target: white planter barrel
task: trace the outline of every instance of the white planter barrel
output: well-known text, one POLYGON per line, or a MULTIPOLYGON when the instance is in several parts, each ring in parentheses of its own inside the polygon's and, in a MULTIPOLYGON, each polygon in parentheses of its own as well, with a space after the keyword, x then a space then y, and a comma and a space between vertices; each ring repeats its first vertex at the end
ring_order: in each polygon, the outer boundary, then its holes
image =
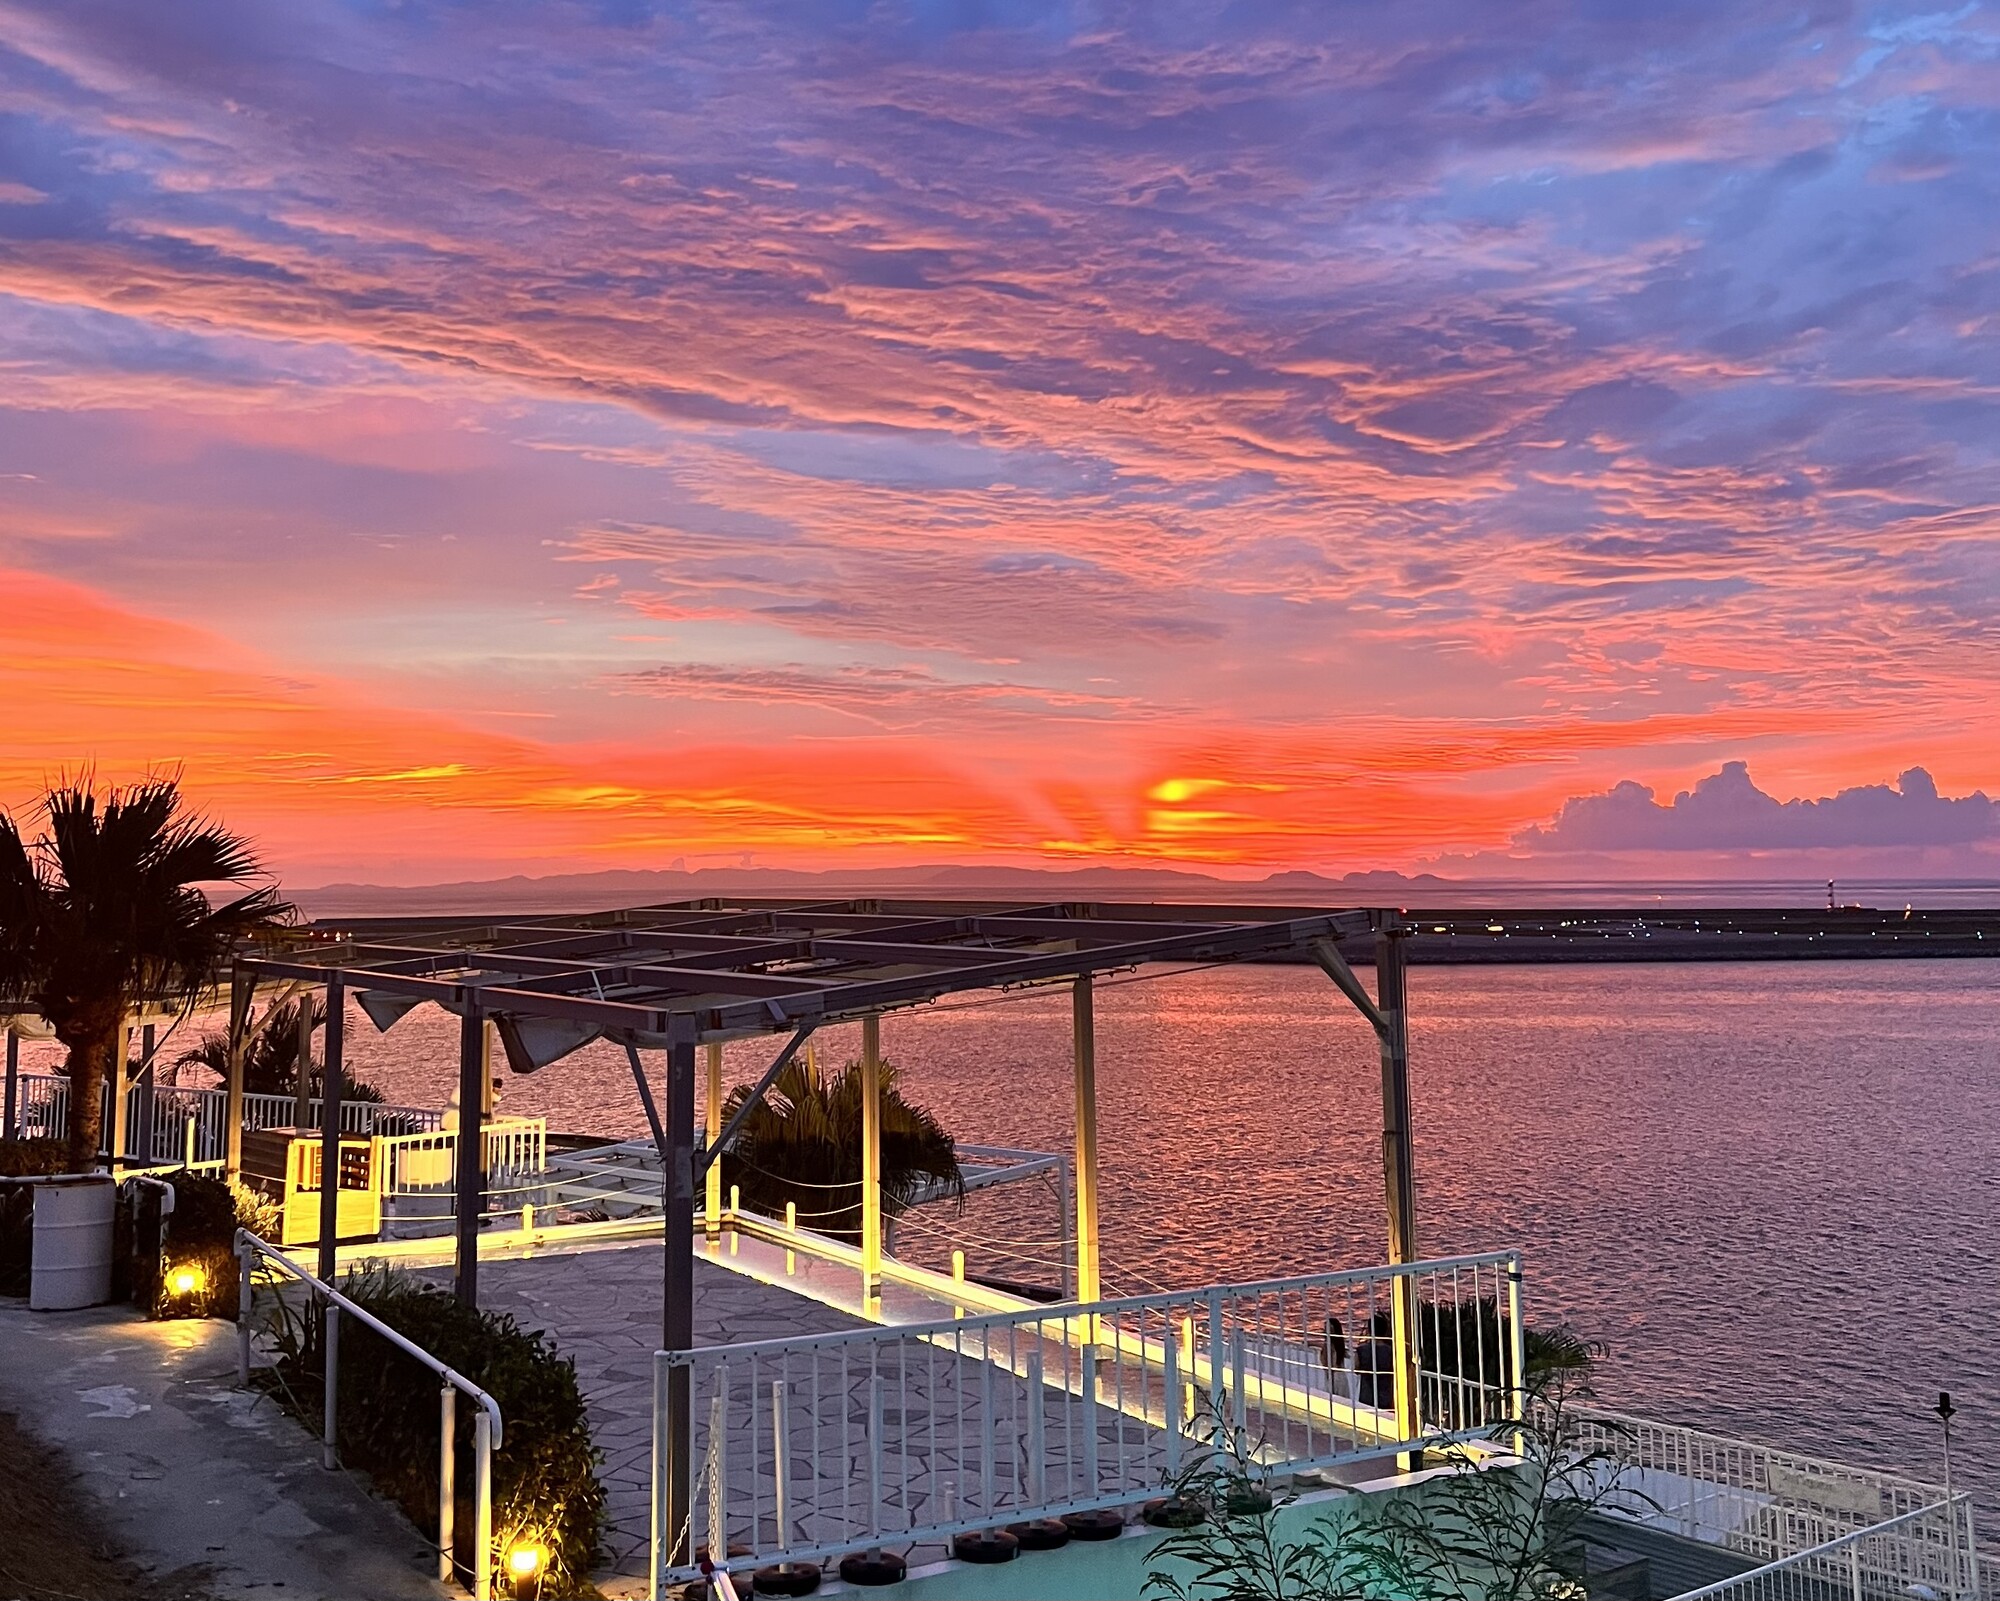
POLYGON ((110 1301, 115 1238, 116 1184, 108 1175, 58 1176, 35 1186, 33 1211, 32 1266, 29 1304, 31 1310, 66 1310, 98 1305, 110 1301))

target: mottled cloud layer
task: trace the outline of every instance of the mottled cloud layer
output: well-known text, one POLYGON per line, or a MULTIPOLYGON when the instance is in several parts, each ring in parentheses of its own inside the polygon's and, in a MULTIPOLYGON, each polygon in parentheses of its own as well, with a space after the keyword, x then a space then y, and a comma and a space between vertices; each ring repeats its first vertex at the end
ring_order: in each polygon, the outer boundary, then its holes
MULTIPOLYGON (((700 848, 1113 857, 1342 867, 1493 846, 1635 771, 1665 791, 1744 758, 1782 792, 1823 794, 1921 764, 1954 793, 2000 784, 1992 734, 2000 601, 2000 31, 1982 10, 1824 4, 1230 6, 294 5, 0 4, 0 563, 149 626, 190 628, 339 699, 477 748, 479 827, 440 839, 486 858, 642 859, 700 848), (572 830, 507 832, 554 775, 597 796, 572 830)), ((181 755, 203 728, 106 699, 72 726, 76 754, 181 755)), ((372 845, 326 800, 316 861, 372 845)), ((254 821, 292 791, 231 788, 254 821)), ((1610 816, 1567 809, 1531 841, 1610 816)))

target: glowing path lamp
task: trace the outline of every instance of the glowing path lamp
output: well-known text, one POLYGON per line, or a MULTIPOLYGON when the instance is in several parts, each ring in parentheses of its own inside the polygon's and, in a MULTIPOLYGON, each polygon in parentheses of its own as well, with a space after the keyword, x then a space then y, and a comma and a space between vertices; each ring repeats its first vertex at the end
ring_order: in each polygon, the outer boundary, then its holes
POLYGON ((511 1546, 506 1555, 505 1565, 512 1595, 519 1601, 538 1601, 542 1579, 546 1568, 549 1553, 545 1547, 529 1541, 520 1541, 511 1546))

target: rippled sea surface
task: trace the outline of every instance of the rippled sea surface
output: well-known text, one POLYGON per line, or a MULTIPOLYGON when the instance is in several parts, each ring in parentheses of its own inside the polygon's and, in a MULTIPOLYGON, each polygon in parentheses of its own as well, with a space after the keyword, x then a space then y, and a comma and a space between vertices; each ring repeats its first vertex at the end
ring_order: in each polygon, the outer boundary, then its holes
MULTIPOLYGON (((1934 1478, 1940 1469, 1935 1394, 1953 1392, 1955 1465, 1990 1510, 2000 1498, 2000 962, 1442 968, 1412 971, 1411 1032, 1421 1246, 1428 1255, 1514 1246, 1526 1252, 1530 1320, 1564 1319, 1610 1346, 1598 1388, 1608 1405, 1934 1478)), ((1105 1275, 1117 1287, 1233 1280, 1375 1263, 1384 1256, 1378 1070, 1372 1034, 1315 968, 1239 966, 1101 986, 1097 1001, 1105 1275)), ((911 1096, 934 1108, 961 1140, 1062 1150, 1071 1136, 1067 991, 890 1016, 882 1032, 911 1096)), ((600 1047, 505 1089, 506 1111, 548 1113, 554 1127, 637 1133, 644 1125, 622 1056, 600 1047)), ((394 1099, 441 1103, 455 1074, 455 1020, 420 1012, 383 1037, 355 1013, 350 1060, 394 1099)), ((934 1223, 977 1239, 1037 1240, 1059 1230, 1053 1193, 1037 1184, 979 1198, 934 1223)), ((753 1077, 776 1047, 762 1040, 728 1048, 730 1081, 753 1077)), ((919 1222, 897 1240, 913 1256, 944 1248, 919 1222)), ((839 1061, 857 1050, 851 1029, 821 1047, 839 1061)))

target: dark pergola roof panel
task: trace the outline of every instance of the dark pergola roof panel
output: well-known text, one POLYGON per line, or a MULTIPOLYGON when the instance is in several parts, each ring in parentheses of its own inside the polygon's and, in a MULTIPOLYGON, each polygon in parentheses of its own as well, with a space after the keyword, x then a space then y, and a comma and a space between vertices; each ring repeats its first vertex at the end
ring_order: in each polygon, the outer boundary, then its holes
POLYGON ((285 954, 244 959, 238 971, 265 980, 341 983, 390 1003, 432 1001, 460 1014, 475 1009, 504 1020, 551 1019, 647 1046, 664 1043, 668 1035, 711 1040, 819 1026, 969 991, 1057 981, 1163 961, 1196 962, 1251 958, 1300 948, 1314 941, 1368 935, 1395 922, 1394 913, 1092 903, 1030 906, 869 900, 802 904, 701 901, 574 916, 341 920, 313 926, 313 941, 285 954))

